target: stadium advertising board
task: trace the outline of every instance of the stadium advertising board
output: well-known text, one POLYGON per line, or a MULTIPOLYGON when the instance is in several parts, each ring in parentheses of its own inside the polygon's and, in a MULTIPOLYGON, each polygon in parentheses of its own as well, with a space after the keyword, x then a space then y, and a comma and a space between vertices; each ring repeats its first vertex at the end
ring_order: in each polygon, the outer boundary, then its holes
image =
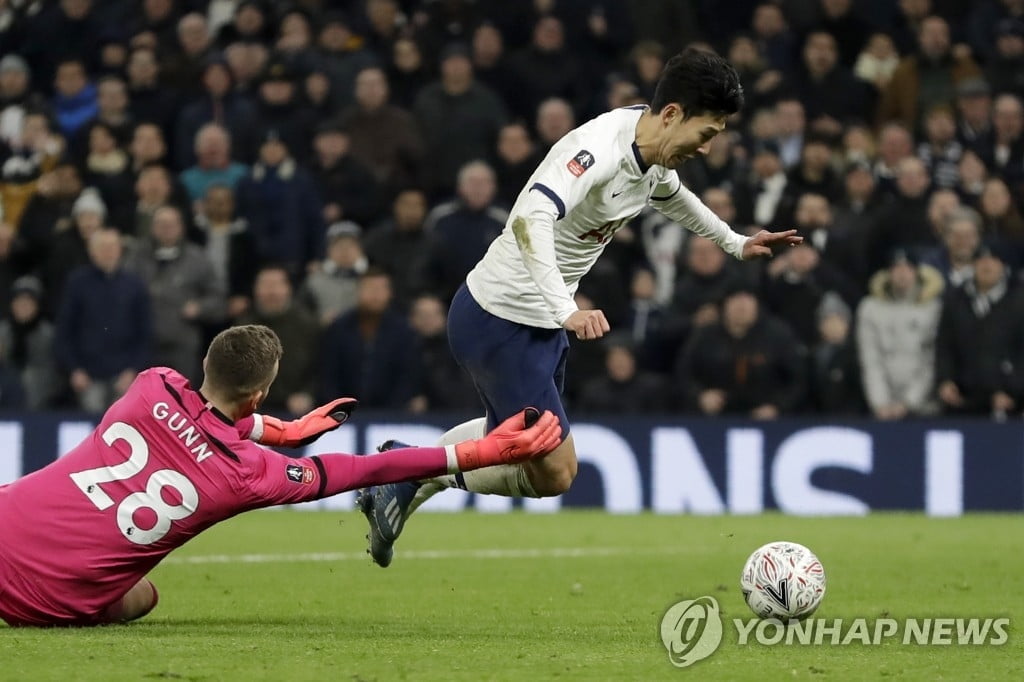
MULTIPOLYGON (((571 491, 560 498, 518 501, 454 491, 433 498, 424 509, 454 511, 469 508, 496 513, 522 507, 531 512, 553 512, 563 507, 599 507, 618 514, 652 510, 659 513, 755 514, 769 509, 804 515, 860 515, 875 510, 916 510, 936 516, 955 516, 969 510, 1024 510, 1024 424, 957 421, 918 421, 882 424, 868 421, 822 423, 810 420, 786 420, 770 423, 696 419, 664 420, 619 418, 576 422, 572 427, 581 463, 579 475, 571 491)), ((32 414, 0 417, 0 484, 40 468, 90 434, 93 423, 77 416, 32 414)), ((412 421, 408 416, 361 412, 357 420, 326 436, 306 450, 308 454, 337 451, 368 452, 384 439, 395 438, 412 443, 431 443, 460 417, 423 417, 412 421)), ((351 509, 355 494, 348 493, 304 506, 309 508, 351 509)))

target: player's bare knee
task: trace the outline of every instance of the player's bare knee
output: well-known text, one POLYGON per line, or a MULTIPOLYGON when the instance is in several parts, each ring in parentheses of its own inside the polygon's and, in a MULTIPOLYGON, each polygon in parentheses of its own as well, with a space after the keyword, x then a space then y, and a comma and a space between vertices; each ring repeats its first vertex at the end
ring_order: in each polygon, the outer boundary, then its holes
POLYGON ((573 440, 571 436, 553 451, 541 459, 534 462, 530 472, 531 483, 536 494, 541 497, 557 496, 563 494, 570 488, 578 470, 578 464, 573 440))
POLYGON ((572 484, 577 472, 576 461, 545 470, 544 476, 534 482, 535 492, 541 497, 547 497, 560 495, 568 491, 572 484))
POLYGON ((144 577, 135 585, 123 599, 123 606, 120 621, 125 622, 136 620, 149 614, 156 606, 159 600, 158 592, 154 584, 144 577))

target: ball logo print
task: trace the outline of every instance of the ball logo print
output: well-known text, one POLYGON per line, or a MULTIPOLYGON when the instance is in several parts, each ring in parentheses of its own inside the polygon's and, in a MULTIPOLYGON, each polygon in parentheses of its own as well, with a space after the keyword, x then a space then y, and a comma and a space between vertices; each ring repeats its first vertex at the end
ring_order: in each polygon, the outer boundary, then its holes
POLYGON ((671 663, 677 667, 687 667, 710 656, 720 645, 723 633, 722 623, 717 600, 709 596, 703 596, 696 599, 681 601, 669 608, 662 619, 660 629, 662 642, 667 650, 671 663))

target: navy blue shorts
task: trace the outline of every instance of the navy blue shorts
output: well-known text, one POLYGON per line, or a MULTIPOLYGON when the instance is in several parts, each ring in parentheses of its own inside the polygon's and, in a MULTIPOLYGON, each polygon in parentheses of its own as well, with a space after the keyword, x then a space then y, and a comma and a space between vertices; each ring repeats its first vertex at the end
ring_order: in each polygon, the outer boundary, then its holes
POLYGON ((478 304, 464 283, 455 295, 449 311, 448 324, 449 341, 455 359, 471 376, 485 407, 489 430, 526 407, 532 406, 542 411, 549 410, 559 417, 563 428, 563 440, 569 435, 569 425, 561 399, 568 348, 568 339, 564 329, 542 329, 505 320, 486 311, 478 304))

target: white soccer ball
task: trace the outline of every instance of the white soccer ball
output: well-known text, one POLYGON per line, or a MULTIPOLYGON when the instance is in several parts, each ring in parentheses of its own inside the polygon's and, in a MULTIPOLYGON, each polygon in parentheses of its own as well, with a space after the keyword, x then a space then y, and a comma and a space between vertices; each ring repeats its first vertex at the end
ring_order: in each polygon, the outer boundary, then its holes
POLYGON ((816 610, 824 597, 826 586, 826 578, 822 564, 808 548, 794 542, 778 541, 763 545, 751 555, 744 566, 740 582, 745 601, 754 613, 761 618, 776 618, 782 620, 805 618, 816 610))

